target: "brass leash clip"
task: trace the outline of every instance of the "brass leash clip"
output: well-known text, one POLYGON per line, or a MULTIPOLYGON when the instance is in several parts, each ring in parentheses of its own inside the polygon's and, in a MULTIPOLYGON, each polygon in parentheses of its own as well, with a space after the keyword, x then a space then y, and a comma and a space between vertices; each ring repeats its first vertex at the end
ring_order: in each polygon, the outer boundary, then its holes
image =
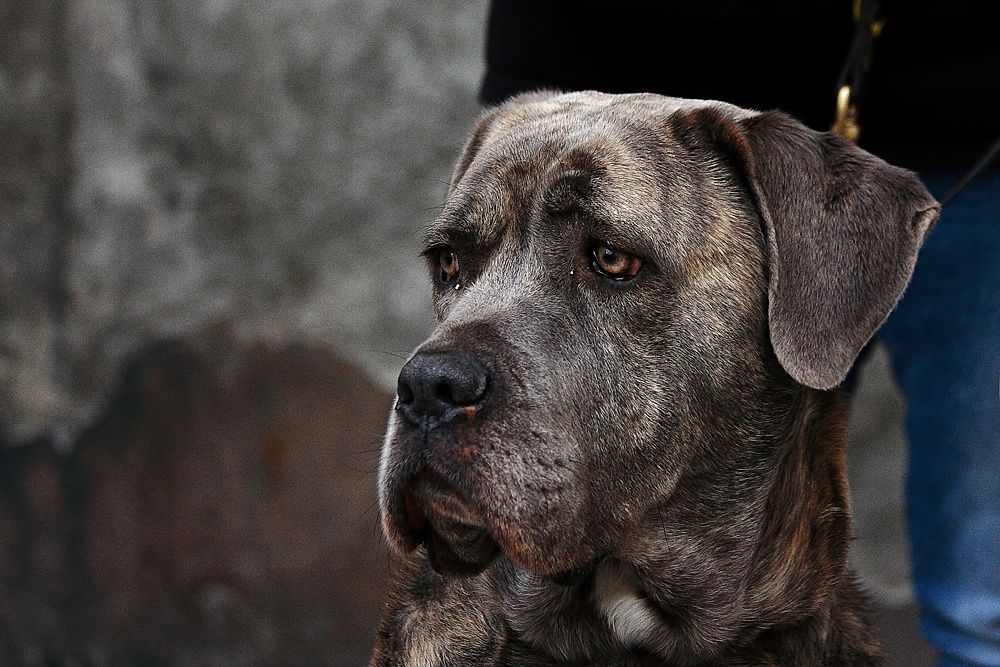
POLYGON ((845 84, 838 90, 835 119, 830 129, 838 134, 846 140, 852 143, 857 143, 860 133, 860 127, 857 122, 857 109, 851 102, 851 86, 845 84))
POLYGON ((856 25, 855 32, 847 57, 839 77, 841 84, 837 95, 836 114, 831 129, 849 142, 857 143, 860 133, 858 121, 857 99, 872 59, 874 43, 881 33, 885 25, 885 21, 881 16, 878 0, 854 0, 853 9, 853 17, 856 25))

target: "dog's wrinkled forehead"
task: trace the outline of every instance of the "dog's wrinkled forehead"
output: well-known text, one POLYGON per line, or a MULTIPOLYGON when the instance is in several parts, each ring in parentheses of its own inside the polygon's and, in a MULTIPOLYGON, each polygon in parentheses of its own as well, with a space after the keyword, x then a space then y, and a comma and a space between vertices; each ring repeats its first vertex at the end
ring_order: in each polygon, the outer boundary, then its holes
POLYGON ((668 118, 679 109, 689 110, 718 104, 648 95, 615 96, 588 92, 557 96, 521 97, 495 111, 474 135, 456 169, 442 217, 427 232, 432 240, 439 225, 460 226, 480 246, 492 246, 516 225, 532 217, 540 206, 554 213, 576 208, 599 220, 613 220, 625 235, 630 224, 643 228, 663 213, 666 191, 689 178, 693 167, 690 156, 673 139, 668 118))

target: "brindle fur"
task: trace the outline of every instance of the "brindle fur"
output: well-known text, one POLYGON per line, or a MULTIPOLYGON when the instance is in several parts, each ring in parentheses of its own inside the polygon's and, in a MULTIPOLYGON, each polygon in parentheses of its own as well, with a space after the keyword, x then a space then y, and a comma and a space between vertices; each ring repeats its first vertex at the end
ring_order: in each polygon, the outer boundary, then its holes
POLYGON ((404 557, 380 627, 372 665, 420 667, 471 665, 718 665, 747 667, 880 664, 879 644, 863 615, 864 598, 845 564, 851 529, 845 466, 844 406, 835 387, 898 299, 939 207, 916 178, 828 134, 815 133, 779 112, 754 113, 725 104, 640 95, 536 93, 490 111, 477 126, 457 166, 444 210, 425 235, 433 272, 435 248, 448 244, 460 259, 458 286, 433 279, 438 325, 400 377, 456 365, 489 386, 460 419, 414 413, 399 403, 391 416, 378 480, 386 538, 404 557), (615 282, 593 271, 589 249, 602 240, 644 259, 643 269, 631 282, 615 282))

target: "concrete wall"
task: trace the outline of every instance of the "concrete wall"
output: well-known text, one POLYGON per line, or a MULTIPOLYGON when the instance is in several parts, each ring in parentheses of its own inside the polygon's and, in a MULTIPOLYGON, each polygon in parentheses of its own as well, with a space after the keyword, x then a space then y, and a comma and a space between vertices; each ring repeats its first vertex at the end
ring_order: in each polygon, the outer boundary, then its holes
POLYGON ((127 360, 153 341, 193 335, 213 326, 231 328, 238 340, 303 341, 346 352, 385 382, 430 324, 430 307, 423 269, 416 259, 417 231, 440 203, 453 159, 478 111, 475 94, 481 70, 484 1, 214 0, 28 0, 4 4, 0 56, 0 255, 3 259, 0 299, 0 420, 6 439, 16 444, 47 437, 66 450, 82 429, 103 414, 127 360))

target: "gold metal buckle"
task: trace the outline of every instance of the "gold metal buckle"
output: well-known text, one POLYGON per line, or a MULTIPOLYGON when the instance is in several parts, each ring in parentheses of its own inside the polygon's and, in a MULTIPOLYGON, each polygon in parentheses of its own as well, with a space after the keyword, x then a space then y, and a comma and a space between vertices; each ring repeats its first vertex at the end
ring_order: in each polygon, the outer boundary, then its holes
POLYGON ((831 127, 832 131, 838 134, 846 140, 852 143, 856 143, 860 134, 860 127, 857 122, 857 110, 855 106, 851 104, 851 87, 848 85, 843 85, 838 92, 835 119, 831 127))

